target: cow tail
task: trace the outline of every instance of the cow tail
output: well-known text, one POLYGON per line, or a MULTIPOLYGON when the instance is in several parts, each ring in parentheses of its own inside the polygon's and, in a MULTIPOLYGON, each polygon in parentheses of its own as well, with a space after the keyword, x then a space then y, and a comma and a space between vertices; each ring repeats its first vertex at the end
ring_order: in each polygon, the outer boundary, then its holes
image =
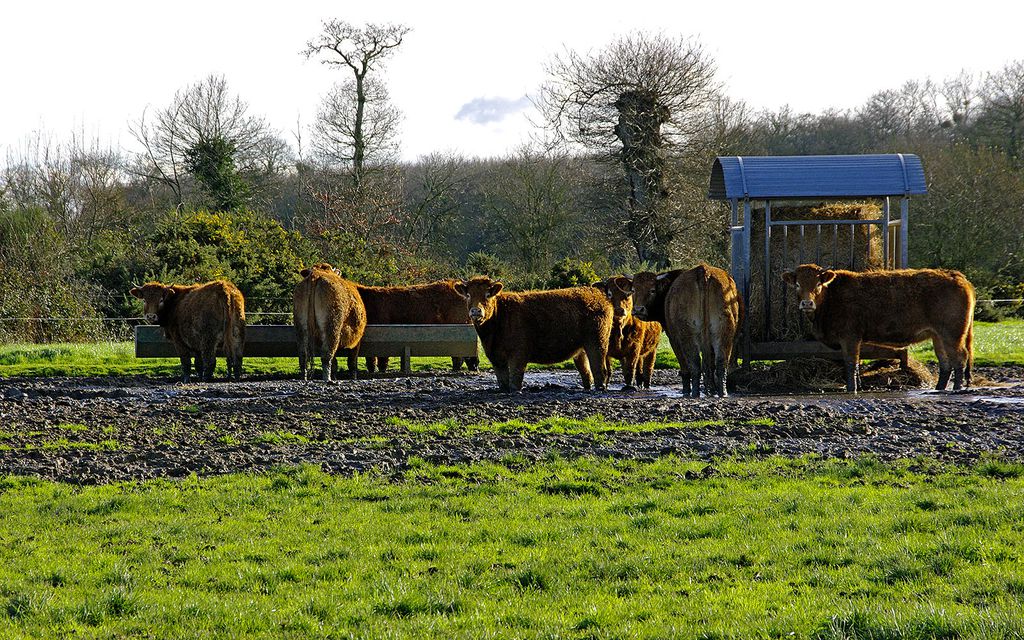
POLYGON ((236 297, 229 291, 225 291, 227 299, 223 338, 223 350, 228 362, 228 375, 240 376, 245 332, 245 326, 244 303, 240 304, 236 297))
POLYGON ((973 344, 973 326, 974 322, 972 310, 966 336, 965 345, 967 353, 967 357, 965 371, 965 380, 969 385, 972 375, 974 357, 973 344))
POLYGON ((315 311, 316 309, 315 301, 317 280, 309 276, 310 283, 309 290, 309 294, 306 301, 307 307, 306 321, 307 325, 307 343, 310 347, 308 357, 314 357, 313 349, 317 343, 320 333, 315 311))
MULTIPOLYGON (((700 335, 702 352, 702 359, 708 354, 713 354, 714 350, 714 345, 712 344, 710 323, 711 317, 709 287, 710 274, 707 268, 702 264, 697 266, 698 274, 698 279, 699 294, 701 301, 701 310, 702 314, 701 323, 701 333, 700 335)), ((706 366, 711 363, 705 363, 706 366)))

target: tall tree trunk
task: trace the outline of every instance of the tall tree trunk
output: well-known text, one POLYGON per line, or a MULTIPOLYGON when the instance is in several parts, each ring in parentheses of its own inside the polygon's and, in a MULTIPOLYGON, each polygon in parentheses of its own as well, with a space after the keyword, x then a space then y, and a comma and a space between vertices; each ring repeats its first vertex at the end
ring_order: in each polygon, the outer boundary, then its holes
POLYGON ((623 145, 620 156, 629 189, 627 234, 640 259, 654 264, 660 269, 669 266, 669 250, 673 238, 659 221, 663 203, 668 194, 664 186, 663 171, 665 161, 661 129, 669 114, 652 93, 641 90, 630 90, 621 94, 615 104, 620 119, 613 130, 623 145))
POLYGON ((357 106, 353 132, 353 166, 352 171, 354 187, 358 193, 362 183, 365 148, 365 142, 363 134, 363 125, 366 99, 364 81, 366 70, 361 73, 356 73, 357 106))

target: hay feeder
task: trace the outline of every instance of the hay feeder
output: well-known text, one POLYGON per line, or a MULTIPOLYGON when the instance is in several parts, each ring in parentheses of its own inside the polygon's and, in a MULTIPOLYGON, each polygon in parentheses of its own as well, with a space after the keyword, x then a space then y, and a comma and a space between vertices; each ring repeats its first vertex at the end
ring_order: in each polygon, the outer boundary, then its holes
MULTIPOLYGON (((781 360, 805 356, 841 358, 841 352, 828 348, 811 338, 806 320, 795 310, 794 294, 786 291, 779 274, 801 263, 815 262, 823 266, 856 270, 905 268, 907 263, 909 203, 911 196, 928 193, 920 159, 911 153, 813 156, 737 156, 716 158, 711 171, 709 198, 731 203, 731 272, 738 285, 746 307, 739 354, 745 360, 781 360), (893 216, 891 200, 899 199, 899 216, 893 216)), ((876 349, 864 351, 865 358, 906 358, 906 350, 876 349)))

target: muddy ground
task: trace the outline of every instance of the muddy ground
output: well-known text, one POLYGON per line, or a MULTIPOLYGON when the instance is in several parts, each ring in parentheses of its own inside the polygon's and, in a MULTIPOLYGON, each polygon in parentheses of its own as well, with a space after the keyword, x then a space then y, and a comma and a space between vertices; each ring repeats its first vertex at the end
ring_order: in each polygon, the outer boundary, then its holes
POLYGON ((0 379, 0 472, 85 484, 155 478, 265 470, 281 464, 311 463, 340 474, 375 469, 387 474, 401 474, 413 457, 440 464, 504 459, 537 460, 555 453, 567 457, 589 455, 646 460, 669 454, 708 460, 729 454, 849 457, 870 453, 884 459, 927 457, 950 462, 970 462, 991 453, 1013 460, 1024 460, 1024 367, 979 368, 985 386, 960 393, 936 393, 923 390, 870 392, 855 397, 836 392, 771 395, 738 392, 723 400, 682 398, 674 371, 655 371, 655 389, 644 392, 612 392, 591 394, 580 389, 575 371, 528 372, 524 394, 500 394, 491 372, 382 377, 328 385, 288 379, 257 379, 182 385, 167 379, 129 378, 0 379), (583 418, 598 415, 609 421, 711 423, 646 431, 612 431, 595 434, 521 433, 450 429, 440 434, 410 430, 400 425, 451 421, 456 425, 516 419, 531 422, 552 416, 583 418))

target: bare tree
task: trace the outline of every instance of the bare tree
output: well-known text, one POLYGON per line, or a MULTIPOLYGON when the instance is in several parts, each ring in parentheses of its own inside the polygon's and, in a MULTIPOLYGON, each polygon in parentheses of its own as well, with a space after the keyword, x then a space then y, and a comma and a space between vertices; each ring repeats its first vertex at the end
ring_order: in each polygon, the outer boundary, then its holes
POLYGON ((621 144, 610 158, 621 164, 628 188, 626 233, 641 260, 665 267, 670 261, 670 247, 676 238, 664 209, 669 196, 664 175, 667 154, 685 151, 688 142, 705 126, 708 109, 718 92, 715 65, 695 40, 635 33, 616 40, 594 55, 584 55, 571 51, 554 58, 547 68, 549 78, 541 88, 538 105, 548 128, 562 139, 595 151, 606 152, 621 144))
POLYGON ((982 90, 982 103, 977 125, 983 137, 991 146, 1002 149, 1010 159, 1013 166, 1019 168, 1024 160, 1024 59, 1007 64, 1000 72, 987 75, 982 90))
POLYGON ((489 234, 499 247, 499 252, 512 259, 529 274, 546 273, 557 258, 578 253, 573 249, 582 243, 581 230, 589 230, 580 207, 579 158, 565 153, 548 154, 525 146, 497 165, 483 177, 481 188, 483 199, 482 203, 489 234))
POLYGON ((40 133, 27 140, 19 154, 9 153, 0 180, 3 190, 14 209, 38 209, 45 212, 61 236, 74 245, 88 245, 101 229, 123 228, 128 216, 124 185, 123 160, 119 151, 102 145, 97 141, 87 142, 82 135, 72 134, 65 143, 54 143, 45 135, 40 133))
POLYGON ((968 129, 973 124, 976 117, 979 103, 979 83, 977 77, 964 71, 956 76, 945 80, 940 90, 944 103, 942 111, 943 115, 940 124, 942 128, 950 131, 954 141, 958 140, 965 136, 968 129))
POLYGON ((177 204, 183 204, 188 196, 186 157, 189 150, 216 143, 226 145, 233 149, 232 160, 240 173, 263 175, 268 170, 278 170, 285 145, 262 118, 250 114, 248 104, 238 96, 231 94, 225 77, 212 75, 175 93, 170 105, 149 114, 145 112, 129 129, 143 149, 136 162, 136 173, 170 188, 177 204))
POLYGON ((876 93, 869 100, 858 112, 858 117, 866 122, 872 134, 874 145, 883 145, 894 140, 907 140, 910 136, 927 137, 937 132, 941 119, 938 106, 938 88, 930 81, 907 81, 899 90, 887 90, 876 93))
POLYGON ((362 111, 362 121, 357 121, 359 93, 354 80, 336 84, 324 99, 313 127, 312 146, 314 154, 327 166, 338 168, 355 167, 357 154, 361 148, 363 166, 389 164, 396 159, 398 151, 396 132, 402 115, 390 102, 386 87, 375 78, 369 78, 364 81, 363 92, 365 100, 362 111))
POLYGON ((466 161, 453 153, 436 152, 420 158, 414 165, 404 168, 405 207, 401 226, 404 232, 404 242, 415 254, 428 247, 442 247, 450 244, 448 236, 450 229, 459 213, 462 199, 467 188, 466 161))
POLYGON ((350 160, 352 183, 358 190, 364 178, 368 152, 374 143, 386 147, 388 141, 396 135, 397 112, 387 105, 387 94, 382 85, 369 75, 381 67, 389 55, 399 46, 410 29, 402 25, 369 23, 362 29, 342 20, 333 19, 323 23, 323 28, 320 34, 308 42, 302 54, 308 59, 318 56, 323 64, 345 67, 353 74, 352 82, 335 86, 334 97, 328 96, 321 114, 329 116, 323 133, 345 136, 348 140, 341 146, 336 140, 332 146, 336 149, 349 149, 341 155, 350 160))

